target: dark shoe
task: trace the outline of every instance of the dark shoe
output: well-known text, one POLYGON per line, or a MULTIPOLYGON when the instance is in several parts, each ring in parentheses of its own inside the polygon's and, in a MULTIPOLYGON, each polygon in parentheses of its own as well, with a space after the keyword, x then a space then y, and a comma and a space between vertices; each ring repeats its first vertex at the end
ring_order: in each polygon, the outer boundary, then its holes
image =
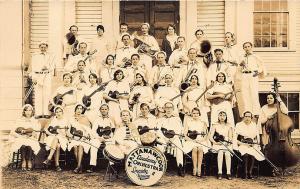
POLYGON ((179 165, 178 170, 178 175, 182 177, 186 176, 185 175, 185 172, 183 166, 181 165, 179 165))
POLYGON ((249 179, 253 179, 253 178, 252 174, 249 174, 248 177, 249 179))
POLYGON ((231 174, 227 174, 226 178, 229 180, 232 180, 231 174))
POLYGON ((90 168, 91 169, 86 170, 87 173, 93 173, 94 172, 93 167, 92 165, 90 168))
POLYGON ((63 170, 58 166, 56 166, 56 170, 57 172, 61 172, 63 170))
POLYGON ((217 177, 218 180, 221 180, 222 178, 222 174, 218 174, 217 177))

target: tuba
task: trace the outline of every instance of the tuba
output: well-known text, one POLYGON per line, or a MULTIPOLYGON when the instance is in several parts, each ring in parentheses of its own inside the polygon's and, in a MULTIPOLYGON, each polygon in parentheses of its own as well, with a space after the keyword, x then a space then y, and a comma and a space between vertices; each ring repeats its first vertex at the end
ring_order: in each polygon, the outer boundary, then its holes
POLYGON ((74 34, 71 32, 67 33, 66 36, 67 42, 70 46, 71 44, 71 54, 74 56, 79 54, 79 52, 77 48, 77 47, 79 43, 79 42, 76 38, 74 34))
POLYGON ((203 62, 208 68, 210 64, 213 61, 213 57, 211 51, 211 44, 209 40, 203 40, 200 45, 200 51, 203 57, 203 62))

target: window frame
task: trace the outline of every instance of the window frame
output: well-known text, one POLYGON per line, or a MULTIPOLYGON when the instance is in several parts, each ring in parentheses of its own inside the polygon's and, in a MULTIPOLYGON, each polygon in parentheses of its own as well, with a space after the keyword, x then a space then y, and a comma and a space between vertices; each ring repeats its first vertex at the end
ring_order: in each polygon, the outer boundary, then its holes
POLYGON ((254 31, 254 17, 255 13, 286 13, 288 14, 287 21, 287 47, 253 47, 253 51, 256 52, 296 52, 293 48, 294 46, 292 40, 294 37, 293 27, 292 24, 294 21, 293 15, 291 15, 292 11, 293 11, 292 8, 294 6, 290 5, 293 3, 288 0, 287 1, 287 10, 282 11, 278 10, 279 11, 271 11, 273 10, 267 11, 255 11, 254 9, 255 5, 253 0, 252 22, 253 24, 253 37, 252 35, 253 45, 254 43, 254 36, 255 38, 254 31))

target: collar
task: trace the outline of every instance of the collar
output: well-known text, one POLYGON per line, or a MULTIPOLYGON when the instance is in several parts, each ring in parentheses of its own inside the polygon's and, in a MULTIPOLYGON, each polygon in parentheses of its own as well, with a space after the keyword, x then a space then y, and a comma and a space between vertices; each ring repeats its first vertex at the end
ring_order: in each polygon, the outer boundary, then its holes
POLYGON ((123 49, 129 49, 131 47, 129 46, 124 46, 123 49))
POLYGON ((254 53, 248 53, 250 54, 245 54, 244 57, 246 57, 252 55, 254 53))

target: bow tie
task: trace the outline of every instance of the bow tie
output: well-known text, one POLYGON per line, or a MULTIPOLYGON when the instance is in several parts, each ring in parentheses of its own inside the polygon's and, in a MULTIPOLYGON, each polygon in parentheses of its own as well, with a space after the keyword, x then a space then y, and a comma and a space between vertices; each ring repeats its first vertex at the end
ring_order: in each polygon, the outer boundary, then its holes
POLYGON ((125 46, 124 49, 129 49, 129 47, 127 46, 125 46))
POLYGON ((246 57, 252 55, 252 53, 250 53, 248 54, 243 55, 246 57))

